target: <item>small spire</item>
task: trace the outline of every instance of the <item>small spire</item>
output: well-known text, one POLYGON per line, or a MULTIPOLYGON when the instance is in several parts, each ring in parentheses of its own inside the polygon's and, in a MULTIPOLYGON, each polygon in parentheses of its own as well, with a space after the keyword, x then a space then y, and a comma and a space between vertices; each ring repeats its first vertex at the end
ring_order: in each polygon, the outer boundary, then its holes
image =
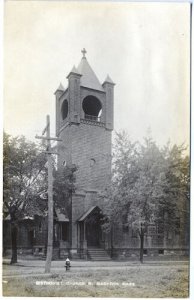
POLYGON ((76 65, 74 65, 70 73, 79 73, 75 66, 76 65))
POLYGON ((57 90, 64 91, 65 91, 65 90, 62 84, 60 82, 60 84, 57 90))
POLYGON ((72 70, 70 72, 67 77, 68 79, 70 75, 71 74, 76 74, 80 76, 82 76, 79 72, 75 66, 73 66, 72 70))
POLYGON ((84 56, 81 58, 86 58, 85 54, 87 53, 86 49, 84 47, 81 51, 83 55, 84 56))
POLYGON ((115 84, 112 80, 108 74, 103 84, 105 83, 109 83, 113 85, 115 85, 115 84))
POLYGON ((62 84, 60 83, 59 87, 57 89, 54 94, 55 94, 59 91, 62 92, 66 91, 65 90, 62 84))

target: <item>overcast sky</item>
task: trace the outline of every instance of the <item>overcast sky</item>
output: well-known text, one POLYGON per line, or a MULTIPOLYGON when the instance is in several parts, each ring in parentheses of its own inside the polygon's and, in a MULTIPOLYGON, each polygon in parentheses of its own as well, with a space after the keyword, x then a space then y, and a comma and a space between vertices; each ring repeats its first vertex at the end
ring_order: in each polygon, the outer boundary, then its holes
POLYGON ((52 125, 52 134, 55 134, 55 100, 54 93, 60 82, 66 87, 67 83, 66 77, 74 65, 78 65, 82 57, 81 50, 84 46, 87 51, 86 58, 102 84, 108 73, 115 83, 114 116, 114 124, 115 130, 126 129, 133 140, 141 140, 150 127, 153 137, 161 146, 169 139, 174 143, 189 142, 189 69, 190 65, 189 56, 190 13, 189 8, 189 3, 127 3, 81 2, 19 1, 11 2, 7 1, 5 5, 5 12, 4 67, 4 125, 5 131, 13 135, 23 134, 30 139, 34 139, 35 134, 40 134, 45 125, 46 119, 46 114, 50 114, 52 125))

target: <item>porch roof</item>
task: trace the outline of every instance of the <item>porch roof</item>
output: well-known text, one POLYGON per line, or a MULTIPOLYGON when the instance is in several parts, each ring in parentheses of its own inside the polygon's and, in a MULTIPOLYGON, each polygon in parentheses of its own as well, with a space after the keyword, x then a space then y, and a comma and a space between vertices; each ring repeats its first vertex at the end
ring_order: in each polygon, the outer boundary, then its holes
MULTIPOLYGON (((34 220, 34 216, 25 216, 19 221, 23 220, 21 221, 26 220, 34 220)), ((9 213, 4 220, 5 221, 10 221, 11 219, 11 217, 9 213)))
POLYGON ((56 215, 57 217, 57 221, 62 222, 69 222, 69 219, 64 212, 61 212, 60 209, 55 208, 56 215))
POLYGON ((98 208, 98 206, 93 206, 87 210, 77 221, 80 222, 85 220, 90 214, 91 213, 92 213, 94 209, 98 208))

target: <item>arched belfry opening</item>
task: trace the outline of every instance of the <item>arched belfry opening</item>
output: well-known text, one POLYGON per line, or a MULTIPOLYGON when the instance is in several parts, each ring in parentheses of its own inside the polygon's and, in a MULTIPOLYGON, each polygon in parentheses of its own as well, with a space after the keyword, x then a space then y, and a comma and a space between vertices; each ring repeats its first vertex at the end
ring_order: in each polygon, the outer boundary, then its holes
POLYGON ((68 113, 68 101, 65 99, 62 104, 61 109, 62 120, 63 120, 67 117, 68 113))
POLYGON ((102 105, 99 99, 94 96, 90 96, 92 95, 85 97, 82 103, 82 107, 84 112, 84 115, 85 119, 95 120, 96 121, 100 121, 100 119, 102 111, 102 105))

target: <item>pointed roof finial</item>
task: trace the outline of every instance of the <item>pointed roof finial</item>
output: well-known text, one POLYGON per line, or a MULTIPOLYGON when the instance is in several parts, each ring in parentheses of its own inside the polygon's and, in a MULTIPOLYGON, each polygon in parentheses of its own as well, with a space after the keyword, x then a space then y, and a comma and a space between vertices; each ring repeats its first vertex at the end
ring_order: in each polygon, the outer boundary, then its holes
POLYGON ((66 90, 64 88, 61 82, 57 90, 64 91, 66 90))
POLYGON ((65 90, 62 84, 60 83, 59 87, 57 89, 54 94, 56 94, 58 92, 62 92, 62 94, 65 90))
POLYGON ((67 77, 68 79, 70 75, 71 74, 75 74, 80 76, 81 77, 82 76, 79 72, 75 66, 73 66, 72 70, 70 72, 67 77))
POLYGON ((115 84, 112 80, 108 74, 103 84, 105 83, 109 83, 113 85, 115 85, 115 84))
POLYGON ((87 52, 84 47, 81 51, 83 55, 82 59, 83 58, 86 58, 85 55, 87 52))

